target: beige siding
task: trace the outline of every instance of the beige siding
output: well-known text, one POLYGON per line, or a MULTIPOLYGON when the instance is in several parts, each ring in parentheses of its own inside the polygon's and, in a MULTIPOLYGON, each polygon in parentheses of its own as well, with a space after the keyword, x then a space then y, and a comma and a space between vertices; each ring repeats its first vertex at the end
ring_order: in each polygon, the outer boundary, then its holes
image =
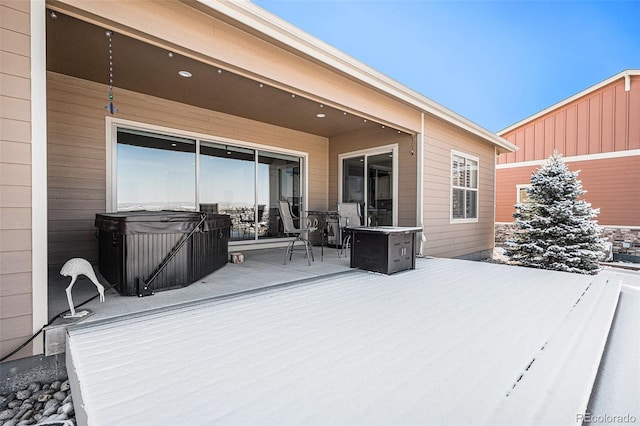
MULTIPOLYGON (((30 98, 30 22, 28 1, 10 1, 2 0, 0 4, 0 105, 0 357, 14 349, 31 335, 32 328, 31 241, 31 169, 30 98)), ((28 345, 17 356, 30 355, 32 346, 28 345)))
POLYGON ((424 227, 427 240, 424 246, 424 255, 447 257, 461 257, 492 249, 494 244, 494 165, 495 161, 494 148, 438 120, 427 118, 425 128, 424 167, 424 227), (468 223, 450 223, 451 161, 451 149, 479 158, 479 199, 478 222, 468 223))
MULTIPOLYGON (((48 143, 49 265, 56 268, 73 256, 81 256, 95 262, 97 258, 97 243, 94 236, 94 219, 96 213, 104 212, 106 207, 106 194, 109 189, 106 179, 106 151, 105 110, 108 88, 99 84, 53 73, 48 73, 48 143)), ((327 208, 327 175, 328 143, 326 138, 274 126, 123 90, 115 89, 115 103, 118 108, 117 118, 197 133, 309 153, 309 207, 313 209, 327 208)))
POLYGON ((380 129, 367 132, 361 132, 335 137, 330 140, 329 157, 329 205, 333 209, 338 201, 338 156, 341 154, 373 148, 397 143, 399 149, 398 192, 398 226, 416 226, 416 211, 417 181, 416 177, 417 169, 417 160, 415 154, 415 143, 410 135, 400 134, 390 129, 380 129), (414 154, 410 153, 413 148, 414 154))

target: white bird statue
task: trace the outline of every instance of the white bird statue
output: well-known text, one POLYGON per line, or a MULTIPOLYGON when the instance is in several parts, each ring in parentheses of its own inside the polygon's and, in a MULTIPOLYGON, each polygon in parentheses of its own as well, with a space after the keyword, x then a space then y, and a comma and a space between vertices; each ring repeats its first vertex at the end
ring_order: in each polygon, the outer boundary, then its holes
POLYGON ((104 293, 104 287, 99 282, 90 263, 86 260, 82 258, 72 258, 66 262, 60 270, 60 274, 63 276, 71 276, 72 278, 70 285, 65 290, 71 314, 65 315, 64 318, 77 318, 86 316, 89 312, 87 311, 82 311, 76 312, 72 299, 71 292, 73 286, 79 275, 84 275, 91 280, 96 287, 100 295, 100 302, 104 302, 105 298, 104 293))

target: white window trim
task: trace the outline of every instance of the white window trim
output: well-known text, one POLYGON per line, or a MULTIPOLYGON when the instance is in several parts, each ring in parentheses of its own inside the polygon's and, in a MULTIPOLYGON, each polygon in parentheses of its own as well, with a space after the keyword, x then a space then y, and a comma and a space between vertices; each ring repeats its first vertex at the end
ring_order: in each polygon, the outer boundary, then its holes
MULTIPOLYGON (((393 181, 392 222, 393 226, 397 226, 398 220, 398 163, 399 150, 398 143, 391 144, 355 151, 346 152, 338 155, 338 202, 341 202, 343 193, 343 187, 342 183, 343 177, 343 159, 350 158, 367 155, 368 156, 388 153, 391 150, 393 157, 393 181)), ((365 194, 367 190, 367 183, 365 179, 365 194)))
MULTIPOLYGON (((480 198, 480 161, 478 157, 473 155, 452 149, 450 154, 449 171, 450 184, 449 189, 449 214, 450 224, 473 223, 479 222, 480 210, 479 212, 480 198), (453 218, 453 191, 454 187, 453 180, 453 159, 454 155, 464 157, 464 158, 476 161, 478 165, 478 188, 475 189, 477 194, 476 199, 476 210, 477 214, 476 218, 471 218, 457 219, 453 218)), ((465 190, 474 189, 464 187, 465 190)))
POLYGON ((531 184, 517 184, 516 187, 516 203, 519 204, 521 203, 521 190, 524 189, 531 187, 531 184))
MULTIPOLYGON (((106 133, 106 212, 117 212, 117 186, 114 180, 117 175, 117 129, 121 127, 192 139, 196 140, 197 154, 199 154, 200 142, 210 142, 221 143, 246 148, 296 156, 302 158, 301 172, 303 179, 303 186, 304 194, 303 201, 304 205, 308 206, 308 153, 274 146, 239 140, 183 130, 107 116, 105 117, 106 133)), ((196 174, 200 164, 196 155, 196 174)), ((198 192, 196 192, 196 205, 198 201, 198 192)), ((196 186, 199 184, 196 178, 196 186)))

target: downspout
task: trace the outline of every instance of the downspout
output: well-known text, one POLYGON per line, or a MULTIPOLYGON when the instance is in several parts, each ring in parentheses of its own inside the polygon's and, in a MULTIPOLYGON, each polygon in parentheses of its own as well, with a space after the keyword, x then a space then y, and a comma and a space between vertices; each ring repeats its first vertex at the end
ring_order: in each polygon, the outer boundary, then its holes
POLYGON ((498 156, 497 148, 494 144, 494 151, 493 174, 493 225, 494 229, 493 233, 492 256, 495 252, 496 244, 496 220, 497 200, 496 196, 497 184, 497 167, 496 167, 498 156))
MULTIPOLYGON (((425 131, 424 112, 421 112, 421 130, 417 142, 417 188, 416 219, 416 226, 423 227, 424 221, 424 135, 425 131)), ((420 233, 421 239, 418 243, 418 255, 422 256, 424 255, 423 244, 426 240, 426 236, 423 228, 423 233, 420 233)))
POLYGON ((625 91, 628 92, 631 90, 630 84, 631 76, 628 70, 626 70, 624 75, 625 81, 625 91))
POLYGON ((629 149, 629 139, 630 117, 630 111, 631 103, 630 105, 631 75, 627 69, 624 76, 625 80, 626 103, 625 126, 625 149, 629 149))

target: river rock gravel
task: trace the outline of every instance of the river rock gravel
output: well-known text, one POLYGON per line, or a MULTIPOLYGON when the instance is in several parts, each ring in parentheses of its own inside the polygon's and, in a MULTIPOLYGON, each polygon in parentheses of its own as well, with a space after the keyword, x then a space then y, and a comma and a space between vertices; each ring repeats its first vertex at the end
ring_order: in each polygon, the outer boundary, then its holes
POLYGON ((69 382, 65 380, 48 383, 32 383, 26 388, 4 395, 0 395, 0 426, 9 426, 38 425, 75 426, 75 415, 69 382))

